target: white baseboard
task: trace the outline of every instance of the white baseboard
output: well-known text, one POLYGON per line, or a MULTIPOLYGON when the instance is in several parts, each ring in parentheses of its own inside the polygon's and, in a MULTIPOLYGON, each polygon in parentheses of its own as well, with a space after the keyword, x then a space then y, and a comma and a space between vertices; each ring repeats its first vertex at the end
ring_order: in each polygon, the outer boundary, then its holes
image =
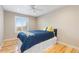
POLYGON ((72 45, 70 45, 70 44, 59 41, 57 42, 63 44, 72 48, 74 48, 78 50, 79 50, 79 47, 72 45))

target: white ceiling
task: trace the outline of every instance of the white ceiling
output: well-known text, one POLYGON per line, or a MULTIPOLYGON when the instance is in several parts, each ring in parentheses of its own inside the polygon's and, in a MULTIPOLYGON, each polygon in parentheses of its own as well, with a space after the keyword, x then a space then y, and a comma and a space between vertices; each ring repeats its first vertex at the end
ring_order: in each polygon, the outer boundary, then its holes
POLYGON ((32 16, 36 17, 46 14, 59 8, 64 7, 61 5, 35 5, 35 8, 40 9, 35 11, 37 12, 33 12, 33 11, 30 6, 31 5, 3 5, 4 10, 14 12, 23 14, 32 16))

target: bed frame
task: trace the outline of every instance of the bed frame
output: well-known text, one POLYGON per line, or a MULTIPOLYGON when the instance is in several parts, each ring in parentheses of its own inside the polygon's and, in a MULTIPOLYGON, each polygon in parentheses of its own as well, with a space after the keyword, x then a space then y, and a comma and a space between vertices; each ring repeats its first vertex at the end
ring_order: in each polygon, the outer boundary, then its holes
POLYGON ((54 29, 54 33, 56 34, 54 34, 57 38, 57 29, 54 29))

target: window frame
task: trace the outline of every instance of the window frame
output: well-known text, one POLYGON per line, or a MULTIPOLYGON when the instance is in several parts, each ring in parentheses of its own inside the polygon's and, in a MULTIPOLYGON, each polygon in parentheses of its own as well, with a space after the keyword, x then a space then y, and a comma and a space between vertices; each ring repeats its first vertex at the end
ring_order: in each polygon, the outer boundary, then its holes
MULTIPOLYGON (((28 22, 26 22, 27 24, 26 25, 27 29, 25 30, 29 30, 29 17, 24 16, 20 16, 16 15, 15 18, 15 33, 19 33, 17 31, 16 20, 17 17, 25 17, 28 22)), ((24 32, 23 30, 22 32, 24 32)))

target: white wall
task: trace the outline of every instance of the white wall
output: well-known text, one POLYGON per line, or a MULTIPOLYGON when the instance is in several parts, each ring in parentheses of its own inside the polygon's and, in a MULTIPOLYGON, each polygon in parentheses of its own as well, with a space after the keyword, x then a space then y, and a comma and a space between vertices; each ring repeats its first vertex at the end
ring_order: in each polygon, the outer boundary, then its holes
POLYGON ((52 12, 46 15, 42 16, 38 18, 38 29, 41 29, 48 25, 52 25, 53 27, 58 29, 58 37, 59 41, 61 41, 69 44, 74 45, 79 47, 79 6, 66 6, 62 8, 52 12))
POLYGON ((33 17, 29 16, 16 13, 5 11, 4 14, 4 38, 6 39, 10 38, 14 38, 18 35, 15 33, 15 16, 22 16, 30 18, 29 19, 29 26, 28 24, 30 30, 31 29, 35 29, 36 26, 35 25, 36 22, 34 21, 37 20, 33 17))
POLYGON ((3 14, 3 10, 1 6, 0 7, 0 46, 2 42, 2 41, 4 38, 4 33, 3 35, 4 31, 4 23, 3 14))

